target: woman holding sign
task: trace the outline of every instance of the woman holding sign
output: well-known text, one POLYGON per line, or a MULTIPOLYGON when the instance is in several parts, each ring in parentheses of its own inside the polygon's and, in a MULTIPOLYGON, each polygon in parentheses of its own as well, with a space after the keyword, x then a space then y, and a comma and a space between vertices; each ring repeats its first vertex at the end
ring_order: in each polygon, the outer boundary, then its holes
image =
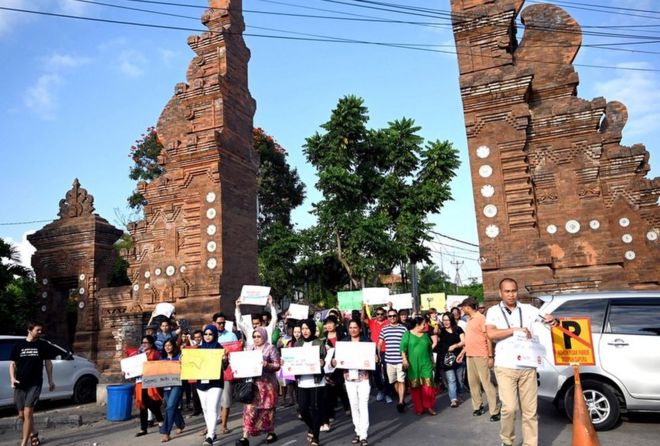
POLYGON ((413 318, 414 325, 412 330, 405 333, 401 340, 400 349, 403 359, 403 366, 407 371, 407 375, 410 385, 414 411, 418 416, 426 412, 432 415, 437 415, 434 410, 436 390, 433 386, 433 376, 432 345, 430 337, 424 332, 425 322, 424 318, 420 317, 413 318))
MULTIPOLYGON (((181 386, 163 387, 164 396, 163 397, 165 404, 165 420, 163 426, 159 429, 162 436, 161 442, 168 442, 170 439, 170 433, 175 424, 177 428, 177 433, 181 433, 185 427, 185 423, 182 416, 180 405, 182 399, 183 387, 181 386)), ((179 361, 181 354, 175 340, 170 338, 165 341, 163 345, 163 349, 161 353, 162 360, 179 361)))
MULTIPOLYGON (((197 383, 197 390, 201 404, 206 426, 206 438, 203 444, 212 445, 216 437, 216 427, 218 415, 218 407, 223 388, 223 384, 221 371, 218 370, 219 379, 213 380, 202 380, 197 383)), ((218 330, 214 324, 209 324, 204 328, 202 342, 198 348, 203 349, 215 349, 222 348, 218 341, 218 330)))
POLYGON ((316 325, 314 320, 309 319, 301 322, 301 331, 302 337, 295 345, 295 347, 306 348, 319 347, 321 373, 317 374, 309 374, 297 376, 298 384, 298 397, 299 411, 302 418, 308 428, 307 440, 311 442, 311 446, 319 446, 319 436, 320 428, 323 416, 323 411, 325 392, 325 379, 321 369, 324 367, 324 360, 326 352, 322 340, 318 339, 316 335, 316 325))
POLYGON ((276 348, 271 343, 267 331, 264 327, 256 327, 253 332, 253 343, 247 350, 258 350, 262 351, 263 367, 262 376, 254 378, 253 383, 257 386, 253 401, 243 406, 243 437, 235 443, 241 446, 249 446, 249 436, 256 436, 266 432, 266 443, 275 443, 278 438, 274 431, 274 420, 277 401, 278 382, 276 375, 280 368, 280 358, 276 348))

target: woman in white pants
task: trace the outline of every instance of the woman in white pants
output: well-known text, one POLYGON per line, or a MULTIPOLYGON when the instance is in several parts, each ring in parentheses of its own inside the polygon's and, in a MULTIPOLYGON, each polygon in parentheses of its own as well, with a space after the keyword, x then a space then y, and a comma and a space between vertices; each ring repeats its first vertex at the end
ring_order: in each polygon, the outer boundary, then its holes
MULTIPOLYGON (((368 402, 370 394, 369 371, 360 369, 349 369, 344 372, 345 384, 350 404, 352 419, 355 430, 355 436, 350 443, 355 444, 360 444, 360 446, 368 446, 367 439, 368 435, 369 421, 368 402)), ((358 319, 353 319, 349 322, 348 329, 348 336, 342 341, 357 342, 370 342, 362 333, 362 322, 358 319)), ((337 366, 334 358, 332 362, 333 367, 337 366)), ((376 356, 376 351, 374 348, 374 356, 376 356)))
MULTIPOLYGON (((198 382, 197 389, 206 426, 206 431, 204 445, 212 445, 216 438, 216 427, 218 415, 218 408, 223 388, 222 375, 219 370, 219 379, 215 380, 202 380, 198 382)), ((213 349, 222 347, 218 343, 218 330, 214 324, 208 324, 203 331, 203 339, 201 345, 197 348, 208 348, 213 349)))

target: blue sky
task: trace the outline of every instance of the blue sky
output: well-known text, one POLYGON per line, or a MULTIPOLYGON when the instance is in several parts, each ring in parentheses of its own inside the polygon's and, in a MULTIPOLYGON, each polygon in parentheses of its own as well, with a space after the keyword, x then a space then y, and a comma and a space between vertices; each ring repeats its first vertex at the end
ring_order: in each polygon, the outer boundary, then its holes
MULTIPOLYGON (((176 83, 185 81, 185 71, 193 54, 185 40, 193 32, 134 27, 45 16, 0 10, 0 73, 3 84, 0 106, 2 153, 0 236, 18 244, 27 262, 29 251, 24 235, 47 224, 6 224, 56 218, 58 203, 76 177, 95 198, 96 212, 120 226, 115 210, 127 216, 126 199, 135 185, 128 178, 129 148, 147 127, 155 124, 176 83)), ((308 212, 312 203, 320 198, 314 188, 315 172, 306 162, 301 149, 305 139, 318 130, 340 97, 349 93, 363 97, 370 112, 372 127, 385 126, 388 121, 405 116, 416 119, 426 139, 448 139, 459 149, 463 163, 452 186, 455 200, 445 206, 440 215, 431 216, 438 232, 474 243, 478 242, 455 55, 371 45, 298 41, 245 37, 251 52, 249 79, 251 93, 258 103, 254 122, 276 138, 289 151, 289 159, 307 185, 307 201, 293 216, 300 228, 314 223, 308 212)), ((366 9, 326 0, 244 0, 245 17, 248 33, 293 36, 273 29, 367 41, 440 45, 437 50, 453 52, 453 38, 446 19, 422 17, 366 9), (331 16, 358 14, 405 21, 435 22, 438 26, 329 20, 261 14, 266 11, 331 16)), ((578 94, 587 100, 602 95, 608 100, 620 100, 628 106, 630 118, 624 134, 624 144, 644 143, 651 154, 651 177, 660 175, 660 108, 660 72, 577 67, 581 81, 578 94)), ((111 8, 74 0, 0 0, 0 6, 106 19, 203 29, 198 19, 203 10, 124 0, 105 0, 105 3, 187 16, 191 19, 111 8)), ((584 26, 609 26, 603 32, 660 37, 660 1, 581 0, 580 4, 562 6, 584 26), (618 10, 619 14, 597 12, 584 5, 634 8, 641 11, 618 10), (610 28, 632 25, 636 28, 610 28)), ((618 43, 619 51, 583 47, 576 63, 660 70, 659 55, 624 50, 660 51, 660 44, 633 45, 630 39, 584 35, 583 44, 618 43)), ((449 260, 464 260, 461 278, 480 276, 476 253, 452 248, 460 245, 444 238, 433 244, 436 262, 454 277, 449 260)), ((449 11, 449 0, 389 0, 393 3, 449 11)), ((178 3, 205 7, 206 0, 171 0, 178 3)), ((351 0, 342 3, 361 4, 351 0)))

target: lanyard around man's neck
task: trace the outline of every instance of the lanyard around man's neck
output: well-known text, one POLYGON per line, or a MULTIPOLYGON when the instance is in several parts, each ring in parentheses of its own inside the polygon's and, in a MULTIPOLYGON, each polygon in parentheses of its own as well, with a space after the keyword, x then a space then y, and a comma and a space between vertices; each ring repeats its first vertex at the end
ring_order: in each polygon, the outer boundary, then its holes
MULTIPOLYGON (((507 328, 511 328, 507 314, 508 311, 510 315, 512 311, 508 308, 506 308, 507 311, 506 313, 504 310, 504 306, 500 303, 500 309, 507 325, 507 328)), ((518 310, 520 321, 520 327, 523 327, 522 310, 519 304, 516 304, 518 310)))

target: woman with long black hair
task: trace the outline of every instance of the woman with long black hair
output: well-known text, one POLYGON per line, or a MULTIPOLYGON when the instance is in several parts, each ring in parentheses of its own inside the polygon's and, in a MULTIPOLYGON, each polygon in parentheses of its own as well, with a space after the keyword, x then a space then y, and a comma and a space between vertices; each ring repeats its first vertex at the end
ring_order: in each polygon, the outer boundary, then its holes
MULTIPOLYGON (((172 428, 176 425, 178 434, 185 429, 185 423, 181 412, 180 405, 183 393, 183 386, 178 386, 163 387, 163 398, 165 405, 165 418, 164 425, 159 429, 162 436, 161 442, 169 442, 172 428)), ((170 338, 165 341, 163 345, 163 349, 161 353, 162 360, 176 361, 180 361, 181 354, 176 342, 174 339, 170 338)))
POLYGON ((463 364, 457 360, 463 348, 465 337, 463 330, 459 327, 451 311, 441 314, 441 323, 439 327, 439 340, 437 348, 437 353, 436 374, 443 373, 445 377, 448 387, 448 392, 450 400, 450 407, 457 408, 460 402, 458 396, 463 388, 462 384, 459 380, 458 368, 463 364))
MULTIPOLYGON (((136 404, 139 410, 140 416, 140 431, 136 434, 136 438, 147 434, 148 422, 148 412, 151 411, 154 415, 160 427, 162 427, 164 419, 160 410, 162 398, 157 388, 152 388, 146 389, 142 387, 141 378, 136 384, 135 396, 136 398, 136 404)), ((142 339, 141 346, 142 352, 146 354, 148 361, 160 360, 160 353, 154 348, 155 340, 153 336, 145 335, 142 339)))

